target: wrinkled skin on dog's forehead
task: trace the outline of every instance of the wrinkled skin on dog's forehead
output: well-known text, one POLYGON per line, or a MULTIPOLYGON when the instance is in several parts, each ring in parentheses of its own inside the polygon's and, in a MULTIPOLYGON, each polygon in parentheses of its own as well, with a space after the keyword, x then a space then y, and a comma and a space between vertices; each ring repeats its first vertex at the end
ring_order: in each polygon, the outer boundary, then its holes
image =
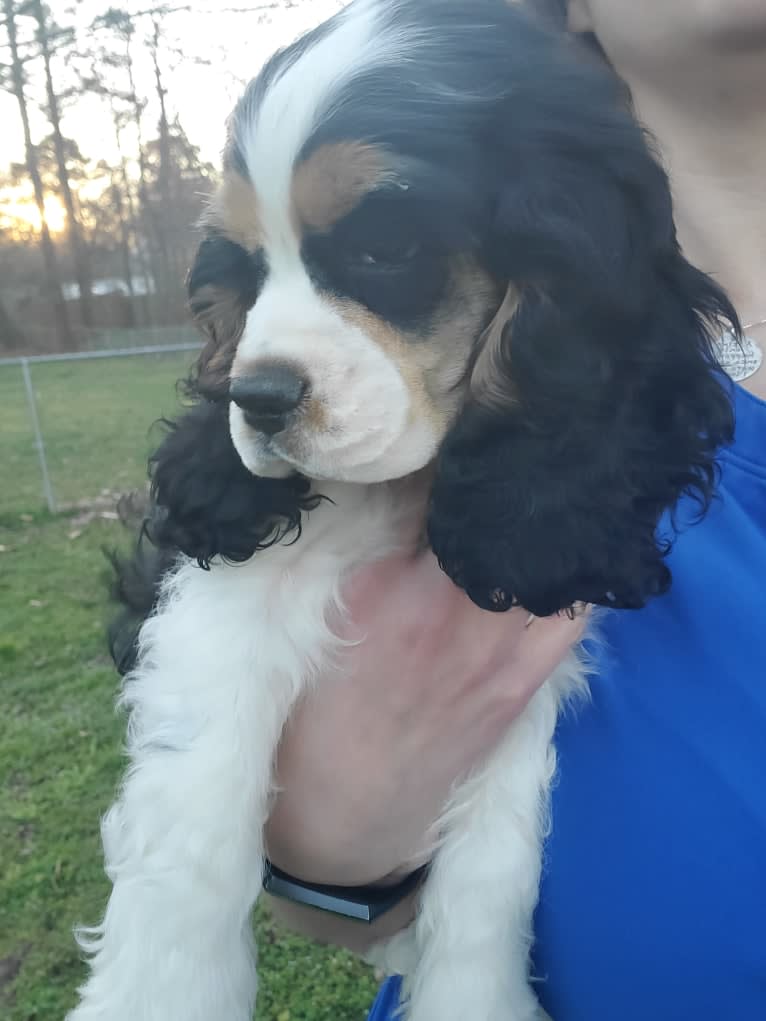
POLYGON ((234 405, 228 426, 240 460, 253 477, 331 479, 368 483, 404 476, 436 458, 437 468, 428 523, 430 541, 446 572, 481 605, 498 610, 518 602, 540 615, 583 601, 636 608, 670 584, 665 558, 673 532, 658 533, 660 518, 689 490, 706 506, 713 491, 715 451, 732 435, 732 412, 710 352, 709 329, 736 316, 722 292, 683 259, 676 243, 668 182, 607 71, 588 65, 505 0, 402 0, 397 4, 361 0, 272 60, 231 116, 223 186, 211 204, 206 237, 190 277, 190 304, 209 337, 197 373, 200 392, 226 403, 231 376, 248 378, 276 362, 301 375, 306 395, 275 436, 263 436, 234 405))

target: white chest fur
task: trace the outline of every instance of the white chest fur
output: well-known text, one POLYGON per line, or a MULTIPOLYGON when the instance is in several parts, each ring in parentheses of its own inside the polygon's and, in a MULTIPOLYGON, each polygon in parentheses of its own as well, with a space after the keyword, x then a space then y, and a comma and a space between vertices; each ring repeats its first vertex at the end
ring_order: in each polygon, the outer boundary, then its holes
MULTIPOLYGON (((143 626, 139 666, 126 682, 122 701, 130 713, 128 743, 131 765, 119 797, 102 825, 106 867, 114 886, 102 926, 81 934, 82 945, 92 953, 91 973, 70 1021, 251 1021, 257 985, 249 914, 261 888, 264 826, 268 811, 274 755, 284 722, 299 694, 320 675, 339 647, 328 620, 338 610, 341 582, 356 566, 395 550, 413 510, 409 497, 392 487, 332 486, 326 491, 331 500, 309 515, 298 543, 273 547, 243 565, 216 565, 208 573, 187 561, 166 582, 157 613, 143 626)), ((515 1021, 533 1017, 537 1008, 527 980, 531 917, 536 901, 548 789, 555 762, 551 742, 560 699, 584 684, 581 667, 573 655, 538 693, 483 770, 463 785, 444 814, 443 832, 416 926, 377 956, 408 975, 410 1021, 515 1021)))

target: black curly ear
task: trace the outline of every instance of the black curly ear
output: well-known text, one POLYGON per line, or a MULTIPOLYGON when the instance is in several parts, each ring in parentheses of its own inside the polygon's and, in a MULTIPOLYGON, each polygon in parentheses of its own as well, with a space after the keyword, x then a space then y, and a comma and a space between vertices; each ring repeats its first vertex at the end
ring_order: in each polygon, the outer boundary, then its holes
POLYGON ((153 612, 157 604, 163 578, 173 568, 177 554, 171 550, 159 550, 150 544, 142 529, 130 556, 112 549, 103 550, 111 569, 108 575, 108 584, 111 600, 120 607, 107 629, 107 638, 110 655, 119 673, 123 676, 135 666, 138 650, 138 638, 143 623, 153 612))
POLYGON ((252 253, 219 233, 210 232, 201 243, 187 278, 187 287, 190 312, 206 338, 206 343, 199 357, 193 373, 193 386, 196 392, 214 400, 222 400, 227 396, 232 362, 245 325, 247 312, 255 303, 265 275, 265 267, 261 252, 252 253))
POLYGON ((619 607, 638 607, 670 585, 670 572, 665 561, 673 533, 658 534, 661 517, 685 493, 693 493, 704 512, 714 491, 716 450, 733 436, 733 409, 712 353, 710 338, 726 322, 738 329, 735 312, 720 288, 684 260, 676 242, 668 183, 637 125, 594 76, 591 94, 576 93, 579 110, 562 98, 535 112, 540 124, 532 150, 517 151, 511 138, 502 157, 508 168, 486 254, 487 264, 498 278, 512 283, 511 295, 477 357, 468 404, 442 448, 429 516, 429 539, 444 569, 480 606, 502 610, 518 602, 536 615, 547 615, 582 601, 619 607))
POLYGON ((108 631, 110 653, 121 674, 134 667, 141 624, 154 611, 164 576, 175 567, 179 552, 193 558, 206 569, 215 557, 243 563, 257 552, 293 534, 300 535, 302 511, 316 507, 321 498, 310 493, 310 481, 298 475, 283 479, 255 478, 243 465, 230 438, 228 393, 231 364, 250 308, 256 300, 264 274, 261 258, 213 230, 202 241, 187 279, 190 310, 208 340, 185 388, 197 403, 176 422, 164 422, 168 433, 150 460, 151 496, 132 555, 106 552, 112 568, 111 596, 122 607, 108 631))
POLYGON ((167 435, 150 461, 152 478, 151 497, 132 555, 126 557, 114 551, 105 551, 111 566, 110 596, 122 607, 108 629, 109 650, 120 673, 125 673, 135 665, 140 627, 155 608, 164 576, 174 569, 179 553, 196 559, 200 566, 207 569, 215 556, 233 562, 244 562, 257 552, 290 536, 300 537, 302 512, 316 508, 323 497, 311 493, 309 480, 297 475, 282 479, 265 479, 254 476, 243 467, 229 436, 228 405, 202 401, 176 422, 166 422, 167 435))
POLYGON ((177 423, 167 423, 169 433, 151 460, 153 509, 145 528, 151 541, 159 549, 174 549, 194 558, 205 568, 215 556, 233 562, 244 562, 256 552, 282 540, 292 532, 300 533, 301 513, 316 507, 322 498, 310 493, 310 482, 299 474, 277 480, 253 476, 243 465, 230 439, 227 404, 204 402, 188 411, 177 423))

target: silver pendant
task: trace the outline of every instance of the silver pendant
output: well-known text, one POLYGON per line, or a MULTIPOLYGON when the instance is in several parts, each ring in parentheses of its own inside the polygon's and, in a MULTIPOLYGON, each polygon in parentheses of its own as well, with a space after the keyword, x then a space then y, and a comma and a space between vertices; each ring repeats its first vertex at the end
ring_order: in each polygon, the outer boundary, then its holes
POLYGON ((743 335, 741 342, 728 330, 722 333, 720 339, 714 343, 716 357, 721 367, 734 382, 741 382, 753 376, 761 366, 763 359, 763 353, 759 345, 751 337, 743 335))

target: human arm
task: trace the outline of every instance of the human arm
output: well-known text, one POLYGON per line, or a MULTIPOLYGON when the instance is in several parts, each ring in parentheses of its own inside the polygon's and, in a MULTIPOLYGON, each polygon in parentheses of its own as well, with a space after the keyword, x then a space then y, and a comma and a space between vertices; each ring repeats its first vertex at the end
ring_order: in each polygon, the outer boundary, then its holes
MULTIPOLYGON (((582 632, 582 618, 572 621, 564 616, 535 621, 532 627, 524 610, 495 615, 478 609, 443 575, 431 554, 393 558, 360 573, 346 594, 351 620, 343 637, 360 640, 348 649, 341 669, 318 685, 298 706, 286 730, 279 752, 277 776, 280 789, 267 830, 268 853, 281 868, 309 882, 350 886, 396 880, 429 859, 435 836, 434 825, 454 785, 487 755, 582 632)), ((290 904, 277 906, 285 923, 317 939, 340 943, 358 951, 406 926, 415 912, 416 894, 369 926, 290 904)))

